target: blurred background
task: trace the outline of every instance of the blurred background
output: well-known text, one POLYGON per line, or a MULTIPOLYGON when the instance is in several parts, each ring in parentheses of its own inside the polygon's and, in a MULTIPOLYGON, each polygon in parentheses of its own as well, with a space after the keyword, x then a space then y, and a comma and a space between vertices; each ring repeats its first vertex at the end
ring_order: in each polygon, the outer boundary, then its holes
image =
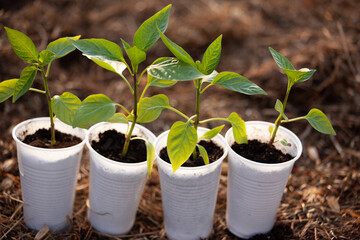
MULTIPOLYGON (((332 137, 318 133, 305 121, 284 125, 300 136, 305 148, 301 159, 297 162, 285 192, 274 230, 263 239, 360 239, 360 188, 358 183, 360 175, 360 16, 360 2, 356 0, 334 0, 330 1, 310 0, 247 1, 225 0, 187 0, 175 1, 155 0, 151 1, 79 0, 38 0, 34 1, 20 0, 14 1, 0 0, 0 81, 18 77, 26 64, 15 55, 6 37, 5 26, 21 31, 33 40, 38 50, 43 50, 49 42, 61 37, 79 35, 83 38, 104 38, 120 44, 122 38, 128 42, 132 42, 133 35, 142 22, 167 5, 173 4, 166 34, 170 39, 180 45, 196 60, 201 58, 208 45, 223 33, 222 54, 217 71, 234 71, 253 81, 267 92, 268 96, 247 96, 214 86, 207 91, 201 100, 202 119, 210 117, 226 117, 232 112, 236 112, 245 120, 262 120, 274 122, 277 116, 274 106, 276 99, 283 99, 286 89, 287 80, 275 64, 267 47, 271 46, 289 59, 297 69, 305 67, 318 70, 309 81, 293 87, 287 107, 288 118, 305 115, 311 108, 318 108, 324 111, 334 126, 337 136, 332 137)), ((10 99, 0 104, 0 179, 2 183, 0 189, 0 233, 4 235, 10 229, 6 236, 29 238, 35 237, 22 223, 11 229, 14 223, 21 218, 21 210, 13 214, 19 203, 21 193, 16 162, 16 150, 11 138, 11 127, 24 120, 48 114, 44 96, 34 93, 27 93, 13 105, 10 99)), ((125 83, 115 74, 104 70, 75 51, 67 56, 54 62, 49 77, 50 90, 53 95, 68 91, 83 99, 90 94, 103 93, 131 109, 130 94, 125 83)), ((128 239, 165 239, 162 221, 161 198, 156 168, 140 203, 138 219, 128 239), (136 234, 140 232, 153 233, 140 237, 136 234)), ((85 153, 79 179, 73 230, 58 238, 83 239, 99 238, 87 221, 85 203, 88 191, 88 165, 85 153)), ((152 87, 147 91, 148 96, 160 93, 168 95, 171 105, 189 115, 194 115, 195 93, 192 82, 182 82, 166 89, 152 87)), ((237 239, 226 230, 224 211, 226 207, 226 164, 225 162, 220 186, 212 239, 237 239)), ((145 125, 157 135, 166 130, 177 120, 181 120, 176 114, 165 111, 157 121, 145 125)), ((159 57, 172 55, 159 40, 147 53, 147 59, 142 69, 159 57)), ((42 88, 39 75, 34 84, 42 88)), ((214 123, 205 127, 215 127, 214 123)), ((226 126, 223 133, 230 127, 226 126)))

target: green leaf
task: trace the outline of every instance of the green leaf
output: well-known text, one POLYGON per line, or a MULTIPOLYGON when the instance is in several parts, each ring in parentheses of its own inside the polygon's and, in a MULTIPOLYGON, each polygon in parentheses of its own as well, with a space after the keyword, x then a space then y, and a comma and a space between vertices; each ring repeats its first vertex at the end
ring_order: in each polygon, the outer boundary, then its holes
POLYGON ((270 133, 270 137, 271 137, 272 133, 274 129, 274 128, 271 124, 268 129, 269 133, 270 133))
POLYGON ((208 165, 209 163, 209 159, 206 149, 202 146, 198 144, 195 145, 198 147, 200 154, 204 161, 205 165, 208 165))
POLYGON ((207 139, 209 140, 213 138, 218 134, 219 134, 225 125, 221 125, 221 126, 216 127, 208 131, 202 136, 201 135, 200 139, 207 139))
POLYGON ((138 30, 136 32, 134 36, 133 45, 138 47, 140 50, 145 51, 149 49, 159 38, 160 36, 158 30, 158 28, 161 32, 165 32, 166 29, 168 25, 169 16, 171 5, 172 4, 170 4, 148 19, 142 23, 138 30))
POLYGON ((13 95, 13 102, 15 102, 17 100, 29 90, 32 85, 34 80, 37 73, 37 69, 35 66, 31 65, 26 67, 25 67, 22 72, 19 79, 16 83, 13 95))
POLYGON ((66 55, 75 50, 75 48, 72 44, 68 39, 76 40, 80 39, 81 36, 79 35, 77 36, 60 38, 49 43, 46 49, 54 53, 55 55, 55 59, 61 58, 62 57, 66 55))
POLYGON ((155 149, 152 143, 151 142, 144 139, 146 145, 147 157, 148 174, 148 178, 150 178, 152 170, 155 157, 155 149))
POLYGON ((291 146, 291 144, 286 141, 288 140, 284 139, 283 139, 279 142, 284 146, 291 146))
POLYGON ((313 74, 314 74, 316 70, 312 70, 303 68, 304 69, 297 70, 293 70, 283 69, 284 72, 288 77, 292 84, 300 82, 302 82, 306 81, 311 78, 313 74))
POLYGON ((120 47, 120 46, 113 42, 103 39, 89 39, 75 40, 68 38, 69 41, 79 50, 85 55, 88 56, 86 57, 91 56, 112 61, 116 61, 118 60, 124 62, 125 62, 122 51, 120 47))
POLYGON ((2 82, 0 82, 0 103, 3 102, 12 96, 14 92, 15 86, 17 82, 20 79, 10 79, 2 82))
POLYGON ((287 59, 279 53, 273 49, 274 48, 269 47, 270 53, 271 51, 272 56, 276 63, 280 68, 284 70, 284 69, 295 70, 295 69, 288 59, 287 59))
POLYGON ((218 74, 212 82, 212 84, 216 84, 230 90, 245 94, 250 95, 260 94, 267 95, 265 91, 258 86, 239 74, 232 72, 222 72, 218 74))
POLYGON ((113 116, 106 120, 106 122, 117 123, 123 123, 127 124, 129 123, 127 118, 124 114, 120 113, 115 113, 113 116))
POLYGON ((202 60, 202 64, 204 71, 203 71, 206 75, 210 74, 215 70, 219 63, 221 54, 221 45, 222 35, 220 35, 215 41, 211 43, 205 52, 202 60))
POLYGON ((62 95, 58 96, 58 95, 54 96, 52 100, 53 110, 57 118, 61 120, 63 122, 69 125, 72 125, 76 114, 79 107, 81 103, 81 101, 78 97, 73 94, 68 92, 64 92, 62 95))
POLYGON ((108 119, 114 115, 116 110, 115 108, 115 104, 110 98, 103 94, 95 94, 89 96, 83 101, 79 107, 72 125, 74 127, 80 126, 81 127, 88 127, 89 125, 104 121, 108 119))
POLYGON ((206 75, 202 78, 203 80, 203 82, 207 82, 212 83, 215 78, 218 74, 218 73, 215 69, 210 75, 206 75))
POLYGON ((282 103, 278 98, 276 102, 274 109, 275 107, 275 110, 279 112, 282 117, 286 120, 288 120, 288 119, 284 112, 284 108, 282 103))
POLYGON ((39 55, 39 53, 31 39, 24 34, 19 31, 6 27, 5 28, 7 35, 8 39, 14 51, 19 58, 29 63, 33 63, 38 61, 39 55))
POLYGON ((176 84, 178 82, 176 81, 164 80, 156 78, 148 74, 147 77, 148 85, 151 86, 159 87, 164 88, 172 86, 176 84))
POLYGON ((234 112, 230 114, 230 115, 228 118, 232 126, 233 130, 234 139, 236 143, 241 144, 245 143, 246 145, 248 142, 247 138, 245 122, 239 117, 237 113, 234 112))
POLYGON ((330 122, 327 117, 321 110, 317 109, 313 108, 315 109, 311 109, 305 117, 313 128, 318 131, 325 134, 329 134, 336 135, 336 134, 330 122))
POLYGON ((161 39, 167 47, 174 55, 176 57, 181 61, 188 64, 193 66, 195 68, 197 67, 196 64, 192 58, 184 49, 173 42, 169 39, 162 33, 159 31, 161 39))
POLYGON ((181 61, 175 58, 158 58, 153 64, 149 66, 148 71, 147 69, 148 74, 156 78, 164 80, 177 81, 185 81, 197 79, 203 77, 204 75, 192 66, 181 61))
POLYGON ((122 72, 126 69, 126 65, 122 62, 120 61, 106 60, 108 59, 101 57, 103 56, 97 56, 85 55, 84 53, 84 57, 85 56, 94 62, 101 67, 109 71, 111 71, 118 74, 118 75, 123 76, 122 72))
POLYGON ((137 122, 142 123, 146 123, 151 122, 157 119, 161 113, 163 109, 165 109, 169 107, 169 101, 167 97, 163 94, 159 94, 149 98, 145 98, 141 99, 139 103, 138 114, 137 122))
POLYGON ((49 64, 51 62, 56 58, 56 55, 52 52, 48 50, 44 50, 40 52, 39 58, 38 62, 39 61, 40 66, 45 66, 49 64))
POLYGON ((146 57, 146 53, 138 48, 138 47, 135 46, 131 48, 127 50, 126 49, 127 55, 128 55, 130 59, 134 69, 142 62, 145 61, 146 57))
POLYGON ((174 173, 183 163, 187 161, 194 150, 196 146, 197 140, 197 132, 194 127, 191 126, 189 122, 185 123, 178 121, 173 124, 170 130, 167 141, 167 150, 174 173))

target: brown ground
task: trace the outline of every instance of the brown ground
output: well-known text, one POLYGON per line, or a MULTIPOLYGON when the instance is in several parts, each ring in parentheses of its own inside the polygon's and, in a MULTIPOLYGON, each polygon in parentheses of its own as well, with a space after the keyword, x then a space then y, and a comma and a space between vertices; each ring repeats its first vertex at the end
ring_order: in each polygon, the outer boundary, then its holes
MULTIPOLYGON (((64 0, 8 1, 0 0, 0 81, 19 76, 21 69, 26 65, 13 53, 2 26, 18 29, 31 37, 39 49, 44 49, 48 42, 59 37, 81 34, 84 38, 93 37, 104 38, 120 43, 120 36, 129 42, 141 22, 169 3, 173 3, 167 35, 185 48, 194 58, 199 59, 206 46, 219 35, 223 33, 223 50, 221 62, 218 69, 238 72, 255 82, 268 92, 268 96, 246 96, 216 87, 211 88, 202 99, 202 118, 218 116, 226 117, 235 110, 246 120, 263 120, 274 121, 276 117, 273 107, 277 98, 282 99, 285 89, 286 81, 273 62, 267 47, 272 46, 290 59, 297 68, 303 67, 316 68, 317 72, 311 80, 293 89, 287 108, 289 117, 303 115, 312 107, 321 108, 331 120, 337 133, 336 138, 316 133, 305 121, 286 126, 299 135, 305 147, 302 157, 296 164, 287 186, 279 209, 275 226, 271 234, 261 239, 360 239, 360 62, 360 0, 321 1, 317 0, 237 1, 225 0, 137 1, 93 0, 64 0)), ((0 104, 0 239, 33 239, 36 234, 25 227, 22 217, 20 186, 15 145, 11 138, 11 127, 26 119, 47 114, 43 96, 32 93, 24 96, 14 105, 10 101, 0 104)), ((74 93, 82 99, 90 94, 102 92, 130 108, 129 94, 124 83, 114 74, 106 72, 77 53, 72 54, 53 64, 50 85, 53 94, 69 91, 74 93)), ((165 239, 163 224, 158 174, 156 168, 147 185, 140 204, 136 223, 128 236, 120 236, 115 239, 165 239)), ((46 233, 41 239, 99 239, 105 237, 93 231, 86 218, 86 206, 89 173, 88 156, 86 152, 79 175, 72 230, 61 235, 46 233)), ((152 88, 147 94, 165 93, 170 97, 171 104, 189 115, 193 114, 194 93, 192 83, 180 83, 168 89, 152 88)), ((214 231, 210 239, 237 239, 227 231, 225 222, 227 167, 227 162, 223 167, 214 222, 214 231)), ((178 116, 165 111, 159 120, 146 126, 157 135, 171 126, 178 116)), ((160 42, 149 51, 148 63, 160 56, 171 55, 160 42)), ((35 84, 40 87, 39 78, 35 84)))

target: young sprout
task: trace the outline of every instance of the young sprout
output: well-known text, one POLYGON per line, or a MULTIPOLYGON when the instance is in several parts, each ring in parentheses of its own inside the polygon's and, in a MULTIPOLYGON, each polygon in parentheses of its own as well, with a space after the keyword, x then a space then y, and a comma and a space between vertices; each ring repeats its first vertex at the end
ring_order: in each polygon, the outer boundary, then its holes
POLYGON ((48 84, 48 78, 50 71, 51 64, 54 60, 62 57, 76 49, 68 40, 69 39, 75 40, 80 38, 80 36, 65 38, 61 38, 49 43, 45 50, 38 52, 32 40, 24 34, 16 30, 6 27, 5 28, 8 39, 14 51, 18 57, 28 63, 30 64, 23 69, 18 79, 14 79, 6 80, 0 83, 0 102, 4 101, 12 96, 12 102, 16 101, 29 90, 46 95, 45 96, 47 101, 50 120, 51 144, 52 146, 56 144, 54 119, 56 114, 57 118, 66 123, 71 124, 76 111, 81 101, 73 94, 66 92, 63 95, 74 100, 71 108, 67 108, 66 106, 59 104, 57 96, 53 97, 51 95, 48 84), (44 90, 31 87, 38 72, 40 72, 43 82, 44 90))
MULTIPOLYGON (((275 128, 270 127, 269 129, 271 137, 270 138, 269 145, 271 146, 274 142, 279 126, 283 123, 293 122, 299 120, 306 119, 310 124, 313 128, 322 133, 336 135, 336 134, 331 124, 325 114, 321 110, 314 108, 309 111, 307 115, 300 117, 289 119, 285 114, 285 109, 292 86, 297 83, 305 82, 312 77, 316 70, 312 69, 304 68, 297 70, 292 65, 289 60, 273 49, 269 47, 272 56, 276 63, 283 71, 287 75, 288 79, 288 83, 286 93, 283 102, 277 99, 275 106, 275 110, 279 112, 279 115, 275 122, 275 128)), ((287 141, 282 142, 285 146, 287 141)))
MULTIPOLYGON (((132 122, 125 135, 125 143, 122 150, 121 157, 126 157, 131 140, 140 139, 131 137, 136 123, 142 123, 141 118, 139 115, 139 102, 143 97, 148 87, 157 85, 155 81, 148 81, 141 95, 139 93, 139 86, 143 76, 146 72, 148 67, 139 72, 139 65, 145 61, 147 56, 146 52, 160 37, 158 30, 162 33, 167 29, 171 4, 170 4, 148 19, 139 27, 134 36, 132 46, 122 39, 122 44, 129 60, 130 64, 125 60, 121 47, 116 43, 103 39, 87 39, 77 40, 69 39, 72 44, 88 58, 103 68, 119 75, 125 82, 133 96, 133 110, 129 110, 124 106, 114 102, 108 97, 103 94, 95 94, 88 97, 82 102, 76 114, 73 125, 85 127, 103 121, 128 124, 132 122), (128 71, 131 77, 129 81, 123 74, 124 69, 128 71), (120 107, 125 113, 116 113, 116 106, 120 107)), ((141 139, 145 141, 147 149, 147 157, 149 174, 151 173, 151 169, 155 154, 153 145, 145 139, 141 139)))
POLYGON ((159 81, 171 82, 175 83, 178 81, 193 81, 195 88, 196 99, 195 106, 195 114, 190 117, 169 105, 168 99, 165 95, 161 94, 148 98, 143 98, 139 105, 140 115, 153 119, 159 115, 163 109, 168 109, 174 111, 185 118, 185 122, 179 121, 174 123, 170 130, 167 141, 167 150, 174 173, 192 155, 195 161, 197 157, 196 150, 197 147, 204 160, 205 165, 209 163, 208 155, 204 147, 198 144, 198 139, 211 139, 221 132, 224 124, 208 131, 202 136, 197 136, 197 129, 199 125, 212 121, 225 121, 231 123, 234 130, 234 137, 237 143, 242 143, 247 142, 246 135, 243 130, 245 126, 244 121, 235 113, 231 113, 228 118, 213 118, 200 120, 201 113, 200 108, 200 97, 208 88, 215 85, 219 85, 230 90, 249 95, 260 94, 266 94, 261 88, 244 77, 234 72, 223 72, 219 73, 214 70, 218 65, 220 60, 222 35, 212 42, 206 50, 201 61, 194 61, 190 55, 182 48, 173 42, 160 31, 159 32, 162 40, 169 50, 174 54, 176 58, 170 57, 157 59, 148 69, 148 74, 150 78, 159 81), (154 111, 157 111, 156 116, 152 115, 154 111))

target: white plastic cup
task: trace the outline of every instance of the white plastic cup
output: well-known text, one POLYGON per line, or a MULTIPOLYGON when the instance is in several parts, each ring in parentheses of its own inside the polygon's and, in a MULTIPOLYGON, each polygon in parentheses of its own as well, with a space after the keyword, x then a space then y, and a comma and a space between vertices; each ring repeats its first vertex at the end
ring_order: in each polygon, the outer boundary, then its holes
MULTIPOLYGON (((166 146, 169 130, 159 135, 155 142, 155 149, 159 172, 162 196, 162 201, 166 234, 169 239, 178 240, 185 240, 206 238, 211 234, 213 223, 213 217, 216 203, 218 187, 221 171, 222 162, 227 155, 228 151, 225 144, 225 140, 220 134, 212 139, 215 143, 223 149, 224 154, 216 161, 207 165, 196 167, 181 167, 173 173, 172 165, 159 158, 160 150, 166 146)), ((202 135, 210 129, 198 127, 198 135, 202 135)))
POLYGON ((22 198, 24 202, 23 208, 24 222, 30 229, 39 230, 46 224, 52 231, 61 232, 69 227, 71 220, 75 195, 75 189, 80 162, 85 142, 86 130, 78 128, 73 128, 57 119, 55 119, 55 129, 61 132, 77 136, 84 141, 76 145, 67 148, 53 149, 46 149, 31 146, 22 142, 25 137, 34 133, 39 129, 43 128, 48 129, 50 126, 50 119, 47 117, 30 119, 19 124, 12 130, 12 136, 16 143, 22 193, 22 198))
MULTIPOLYGON (((128 125, 119 123, 103 123, 105 122, 94 125, 89 129, 87 137, 86 144, 90 152, 90 187, 89 200, 88 217, 91 224, 97 231, 112 235, 119 235, 128 233, 131 229, 134 223, 139 203, 146 181, 148 169, 146 161, 138 163, 125 163, 119 162, 106 158, 95 151, 91 146, 91 141, 99 139, 99 134, 109 130, 114 129, 122 133, 126 133, 128 125)), ((136 124, 132 135, 145 138, 153 143, 156 138, 154 134, 144 127, 136 124)))
MULTIPOLYGON (((231 147, 234 141, 232 128, 228 130, 225 137, 227 146, 229 150, 228 183, 227 202, 226 219, 229 230, 234 234, 239 237, 247 239, 257 234, 264 234, 269 232, 274 226, 277 210, 281 201, 282 195, 295 161, 302 155, 302 146, 301 142, 297 136, 289 130, 283 127, 279 127, 276 137, 274 145, 284 153, 288 153, 295 158, 283 163, 269 164, 259 163, 245 158, 237 154, 231 147), (279 142, 284 138, 292 145, 285 147, 279 142)), ((256 139, 262 142, 268 142, 270 139, 269 126, 273 126, 272 123, 257 121, 250 121, 245 123, 248 139, 252 140, 256 139)))

